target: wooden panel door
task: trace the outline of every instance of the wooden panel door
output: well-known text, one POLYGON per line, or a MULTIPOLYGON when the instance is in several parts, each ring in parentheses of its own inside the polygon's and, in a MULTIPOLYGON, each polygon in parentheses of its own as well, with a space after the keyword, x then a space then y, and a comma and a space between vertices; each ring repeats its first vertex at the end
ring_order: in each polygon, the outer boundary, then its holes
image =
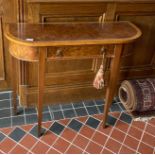
POLYGON ((122 61, 122 74, 121 79, 141 78, 150 77, 155 77, 154 63, 155 61, 155 33, 155 4, 149 5, 151 4, 133 4, 137 6, 136 7, 132 4, 128 5, 123 4, 119 6, 116 15, 116 20, 126 21, 130 21, 137 25, 141 30, 142 31, 142 35, 137 41, 132 44, 125 46, 124 53, 122 61))
POLYGON ((17 12, 17 1, 15 0, 0 0, 0 91, 5 90, 10 90, 11 88, 11 83, 10 78, 11 74, 10 69, 10 56, 8 52, 8 48, 7 41, 4 36, 4 27, 5 23, 10 22, 16 22, 17 12))

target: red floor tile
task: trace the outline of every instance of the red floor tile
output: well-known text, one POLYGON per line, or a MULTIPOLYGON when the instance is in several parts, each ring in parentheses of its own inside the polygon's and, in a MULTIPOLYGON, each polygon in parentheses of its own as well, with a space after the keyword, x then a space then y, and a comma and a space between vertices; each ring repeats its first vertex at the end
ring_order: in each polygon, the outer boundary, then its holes
POLYGON ((117 128, 125 133, 126 133, 129 127, 129 124, 125 123, 122 121, 118 120, 115 126, 117 128))
POLYGON ((81 122, 85 123, 88 118, 87 116, 83 116, 85 117, 80 117, 76 119, 79 120, 81 122))
POLYGON ((151 134, 155 137, 155 125, 153 128, 153 126, 148 124, 145 131, 151 134))
POLYGON ((94 132, 94 129, 91 128, 87 126, 83 126, 80 131, 80 135, 81 134, 86 137, 89 138, 91 138, 94 132))
POLYGON ((139 147, 138 152, 142 154, 153 154, 153 147, 151 147, 147 145, 142 142, 139 147))
POLYGON ((129 147, 135 150, 137 149, 139 142, 139 141, 129 136, 128 135, 125 139, 124 144, 129 147))
POLYGON ((150 120, 149 121, 148 123, 155 127, 155 118, 153 118, 150 120))
POLYGON ((34 125, 24 125, 20 127, 27 132, 28 132, 32 129, 34 125))
POLYGON ((152 135, 145 133, 144 134, 142 140, 142 142, 144 142, 148 144, 153 147, 155 147, 155 137, 152 136, 152 135))
POLYGON ((141 136, 142 136, 143 130, 140 130, 136 128, 131 126, 128 132, 128 136, 129 135, 139 140, 140 140, 141 136))
POLYGON ((27 149, 31 149, 37 141, 37 139, 32 136, 33 135, 27 134, 20 142, 20 144, 27 148, 27 149))
POLYGON ((101 149, 104 148, 99 145, 93 142, 90 142, 87 147, 86 150, 88 153, 93 154, 98 154, 103 150, 101 149))
POLYGON ((72 142, 75 136, 76 136, 76 132, 75 132, 68 128, 65 128, 62 134, 61 133, 61 137, 62 137, 67 140, 71 142, 72 142))
POLYGON ((135 154, 136 152, 137 151, 132 151, 134 150, 127 148, 129 147, 123 146, 122 147, 119 153, 120 154, 135 154))
POLYGON ((21 146, 19 145, 18 145, 14 148, 12 149, 14 150, 10 150, 12 151, 8 153, 12 154, 25 154, 29 151, 27 150, 21 146))
POLYGON ((119 118, 120 114, 120 112, 110 112, 109 114, 114 117, 117 118, 119 118))
POLYGON ((107 136, 103 134, 98 132, 99 131, 96 131, 92 138, 92 142, 93 141, 103 146, 104 146, 107 139, 107 136))
POLYGON ((49 148, 50 147, 45 144, 39 141, 38 142, 31 151, 32 152, 35 154, 45 154, 48 150, 49 148))
POLYGON ((43 122, 42 125, 44 127, 47 129, 49 129, 52 124, 52 122, 43 122))
POLYGON ((13 128, 4 128, 0 130, 2 131, 1 132, 7 135, 8 135, 15 129, 13 128))
POLYGON ((71 145, 67 151, 66 150, 65 154, 82 154, 83 150, 80 149, 73 145, 71 145))
POLYGON ((2 142, 0 145, 0 149, 6 153, 8 153, 16 144, 14 141, 8 138, 7 138, 3 141, 2 142))
POLYGON ((59 152, 53 148, 50 148, 47 153, 48 154, 60 154, 60 152, 59 152))
POLYGON ((144 122, 136 121, 132 121, 132 126, 135 127, 140 128, 138 129, 143 130, 145 126, 145 123, 144 122))
POLYGON ((94 117, 101 121, 103 120, 103 115, 94 115, 94 117))
POLYGON ((104 148, 101 153, 102 154, 113 154, 113 152, 105 148, 104 148))
POLYGON ((65 126, 69 124, 70 120, 71 119, 62 119, 64 120, 59 120, 59 121, 62 125, 66 125, 65 126))
POLYGON ((70 144, 70 143, 66 141, 61 138, 59 138, 55 143, 53 146, 54 148, 62 153, 64 153, 70 144))
POLYGON ((107 148, 113 152, 116 153, 118 153, 119 149, 120 149, 121 145, 120 143, 110 138, 109 139, 105 146, 107 148))
POLYGON ((51 146, 55 141, 58 137, 53 133, 49 131, 47 131, 45 135, 40 138, 40 140, 47 144, 51 146))
POLYGON ((109 135, 109 134, 111 131, 113 127, 111 126, 110 126, 103 128, 103 123, 100 123, 100 124, 98 128, 99 131, 107 135, 109 135))
POLYGON ((89 140, 81 135, 77 135, 77 136, 73 142, 73 144, 74 144, 83 149, 85 149, 85 148, 87 145, 89 141, 89 140))
POLYGON ((112 132, 111 137, 118 141, 122 143, 124 139, 126 134, 122 132, 115 128, 114 128, 112 132))

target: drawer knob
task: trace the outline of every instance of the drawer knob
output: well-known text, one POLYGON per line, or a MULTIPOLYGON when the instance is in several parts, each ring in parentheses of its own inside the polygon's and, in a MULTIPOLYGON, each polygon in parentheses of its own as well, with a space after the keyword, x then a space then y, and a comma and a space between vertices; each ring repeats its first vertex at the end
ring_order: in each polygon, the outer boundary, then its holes
POLYGON ((63 51, 60 47, 60 49, 57 49, 56 53, 56 57, 63 57, 63 51))
POLYGON ((102 55, 103 54, 107 51, 105 50, 107 50, 105 46, 102 46, 100 51, 102 55))

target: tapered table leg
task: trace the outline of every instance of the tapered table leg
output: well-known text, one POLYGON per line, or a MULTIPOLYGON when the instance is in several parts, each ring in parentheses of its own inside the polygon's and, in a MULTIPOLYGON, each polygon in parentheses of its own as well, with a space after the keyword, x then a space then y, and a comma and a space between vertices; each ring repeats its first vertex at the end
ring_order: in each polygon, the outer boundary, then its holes
POLYGON ((114 55, 115 55, 111 62, 110 69, 110 76, 109 81, 106 92, 105 103, 103 118, 103 127, 107 126, 106 125, 107 118, 110 106, 114 97, 117 86, 118 79, 119 75, 120 65, 120 61, 122 50, 122 45, 120 44, 116 45, 115 46, 114 51, 114 55))
POLYGON ((42 113, 43 103, 44 91, 44 87, 45 71, 45 66, 46 52, 46 48, 44 47, 40 47, 39 50, 39 55, 38 70, 38 103, 37 107, 38 111, 38 137, 42 136, 41 135, 42 117, 42 113))
POLYGON ((18 114, 17 113, 17 75, 16 77, 17 73, 16 64, 16 59, 12 56, 11 55, 11 60, 12 64, 10 65, 12 65, 11 72, 11 80, 13 92, 12 93, 12 97, 13 111, 14 115, 18 114))

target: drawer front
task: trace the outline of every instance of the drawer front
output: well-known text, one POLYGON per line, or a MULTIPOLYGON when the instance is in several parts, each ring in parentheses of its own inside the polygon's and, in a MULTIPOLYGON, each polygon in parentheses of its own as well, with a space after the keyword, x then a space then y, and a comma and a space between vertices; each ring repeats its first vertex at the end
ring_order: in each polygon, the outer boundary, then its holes
POLYGON ((102 55, 103 51, 103 46, 72 46, 68 47, 56 47, 48 48, 48 52, 47 57, 50 58, 74 58, 78 59, 79 57, 79 59, 84 58, 91 58, 100 57, 102 55))

